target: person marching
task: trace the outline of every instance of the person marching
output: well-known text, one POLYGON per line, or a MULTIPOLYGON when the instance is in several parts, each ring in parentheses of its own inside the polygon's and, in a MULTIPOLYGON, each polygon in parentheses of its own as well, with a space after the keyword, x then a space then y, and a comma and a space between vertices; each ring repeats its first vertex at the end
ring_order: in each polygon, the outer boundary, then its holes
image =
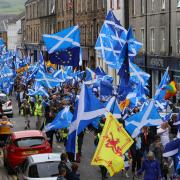
POLYGON ((24 99, 22 104, 21 107, 21 112, 25 119, 25 129, 31 128, 30 127, 30 116, 29 118, 30 114, 30 105, 28 101, 26 100, 28 99, 24 99))
POLYGON ((38 101, 35 105, 35 110, 34 114, 37 118, 36 123, 36 129, 39 130, 40 130, 42 122, 43 108, 41 101, 42 100, 38 100, 38 101))
POLYGON ((0 122, 0 140, 2 144, 1 145, 1 146, 5 146, 3 145, 6 144, 7 139, 11 133, 11 129, 13 128, 13 124, 8 120, 7 116, 2 116, 2 120, 0 122))

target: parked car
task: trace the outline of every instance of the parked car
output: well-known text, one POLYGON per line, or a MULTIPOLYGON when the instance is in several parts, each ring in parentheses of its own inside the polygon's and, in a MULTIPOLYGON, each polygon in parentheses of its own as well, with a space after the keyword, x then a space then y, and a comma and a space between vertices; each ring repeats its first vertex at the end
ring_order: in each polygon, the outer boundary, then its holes
MULTIPOLYGON (((2 107, 4 115, 6 115, 10 117, 13 117, 13 110, 12 103, 11 99, 8 98, 6 94, 2 93, 0 93, 0 100, 2 103, 2 107)), ((0 115, 1 116, 2 116, 1 112, 0 115)))
POLYGON ((25 131, 13 132, 9 137, 6 144, 3 149, 4 157, 4 165, 7 169, 10 174, 13 172, 16 167, 21 165, 26 158, 27 157, 30 155, 44 153, 51 153, 52 151, 52 149, 49 143, 45 134, 45 133, 42 132, 37 130, 29 130, 25 131))
POLYGON ((33 179, 40 180, 56 180, 58 176, 59 173, 58 168, 59 163, 61 159, 60 158, 60 154, 56 153, 47 153, 45 154, 40 154, 32 155, 26 158, 26 159, 22 165, 16 169, 17 171, 17 180, 35 180, 33 179))

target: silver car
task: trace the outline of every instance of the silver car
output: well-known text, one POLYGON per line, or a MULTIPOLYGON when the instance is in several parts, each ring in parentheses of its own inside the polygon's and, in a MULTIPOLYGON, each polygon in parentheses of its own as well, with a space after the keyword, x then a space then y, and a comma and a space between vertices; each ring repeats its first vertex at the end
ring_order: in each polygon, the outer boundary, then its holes
POLYGON ((62 154, 56 153, 47 153, 45 154, 40 154, 32 155, 28 157, 27 158, 22 165, 22 166, 16 169, 17 171, 17 180, 56 180, 58 176, 59 172, 58 170, 58 166, 60 162, 60 155, 62 154))
MULTIPOLYGON (((0 100, 2 104, 2 107, 4 115, 6 115, 12 117, 13 117, 13 112, 12 101, 8 98, 6 94, 2 93, 0 93, 0 100)), ((0 114, 1 116, 1 112, 0 114)))

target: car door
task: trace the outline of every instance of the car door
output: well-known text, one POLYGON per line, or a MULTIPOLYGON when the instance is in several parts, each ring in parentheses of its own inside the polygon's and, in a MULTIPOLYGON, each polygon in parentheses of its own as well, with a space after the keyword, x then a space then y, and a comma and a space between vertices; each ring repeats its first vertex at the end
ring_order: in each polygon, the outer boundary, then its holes
POLYGON ((12 142, 12 136, 10 135, 7 140, 7 142, 3 149, 4 153, 4 159, 7 159, 8 157, 8 153, 11 148, 12 142))

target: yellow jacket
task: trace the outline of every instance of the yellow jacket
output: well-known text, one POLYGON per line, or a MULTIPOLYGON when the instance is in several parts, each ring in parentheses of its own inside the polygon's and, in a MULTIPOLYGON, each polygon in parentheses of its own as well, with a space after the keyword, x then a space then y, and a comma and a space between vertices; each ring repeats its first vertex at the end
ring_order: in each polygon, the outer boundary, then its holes
POLYGON ((11 122, 7 121, 0 121, 0 134, 11 134, 11 129, 13 126, 13 124, 11 122))

